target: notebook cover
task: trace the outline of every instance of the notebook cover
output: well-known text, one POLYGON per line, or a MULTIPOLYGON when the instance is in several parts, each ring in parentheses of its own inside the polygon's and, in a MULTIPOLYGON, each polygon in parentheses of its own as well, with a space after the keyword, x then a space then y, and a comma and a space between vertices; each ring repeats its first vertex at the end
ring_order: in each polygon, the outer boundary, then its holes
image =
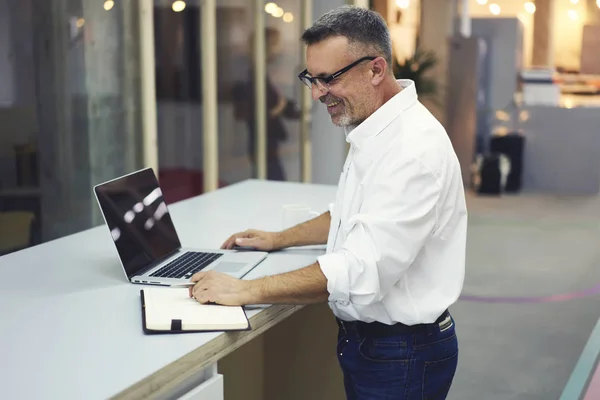
POLYGON ((143 331, 147 334, 165 334, 188 333, 195 333, 218 332, 241 331, 248 331, 252 329, 248 318, 245 309, 243 309, 245 316, 246 314, 247 328, 242 329, 210 330, 181 330, 181 320, 172 320, 171 326, 171 330, 158 330, 148 329, 146 323, 145 301, 144 296, 144 292, 142 288, 140 291, 141 305, 142 323, 143 331))

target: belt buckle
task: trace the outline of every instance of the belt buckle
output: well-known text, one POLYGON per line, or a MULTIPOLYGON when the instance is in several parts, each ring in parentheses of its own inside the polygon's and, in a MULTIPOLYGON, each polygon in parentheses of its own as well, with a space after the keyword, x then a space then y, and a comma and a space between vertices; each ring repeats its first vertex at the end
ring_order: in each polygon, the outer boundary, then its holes
POLYGON ((449 329, 453 326, 453 322, 451 317, 452 316, 448 314, 438 325, 441 333, 449 329))

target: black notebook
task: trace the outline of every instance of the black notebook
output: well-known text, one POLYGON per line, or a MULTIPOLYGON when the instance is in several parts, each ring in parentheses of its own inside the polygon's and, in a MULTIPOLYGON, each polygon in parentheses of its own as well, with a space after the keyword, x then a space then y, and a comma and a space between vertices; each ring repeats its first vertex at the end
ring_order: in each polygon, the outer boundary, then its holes
POLYGON ((142 318, 143 328, 146 333, 175 333, 246 330, 250 329, 250 324, 244 309, 240 306, 230 306, 201 304, 196 300, 189 297, 189 292, 187 288, 145 288, 140 291, 142 306, 142 318))

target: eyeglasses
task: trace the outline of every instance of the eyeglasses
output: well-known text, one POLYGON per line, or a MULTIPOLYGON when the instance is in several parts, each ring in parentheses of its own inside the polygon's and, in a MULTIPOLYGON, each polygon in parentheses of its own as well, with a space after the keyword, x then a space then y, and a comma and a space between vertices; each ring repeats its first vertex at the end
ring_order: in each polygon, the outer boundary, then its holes
POLYGON ((308 75, 308 71, 306 69, 297 76, 307 87, 312 88, 313 84, 317 86, 321 91, 325 91, 329 90, 329 83, 354 67, 360 63, 367 60, 373 60, 377 58, 372 56, 367 56, 361 58, 341 69, 327 76, 312 77, 308 75))

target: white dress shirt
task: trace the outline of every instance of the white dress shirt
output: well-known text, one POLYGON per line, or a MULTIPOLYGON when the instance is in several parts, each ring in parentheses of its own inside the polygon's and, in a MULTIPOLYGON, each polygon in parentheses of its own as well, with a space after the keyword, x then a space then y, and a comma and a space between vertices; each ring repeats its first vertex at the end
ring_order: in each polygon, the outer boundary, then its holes
POLYGON ((351 145, 339 182, 335 202, 330 207, 331 221, 326 254, 318 258, 318 262, 328 282, 329 304, 335 315, 343 320, 377 321, 387 324, 399 322, 408 325, 433 322, 452 304, 457 300, 462 289, 465 271, 467 212, 460 166, 445 129, 418 100, 414 83, 409 80, 398 80, 404 89, 387 102, 361 124, 346 134, 346 139, 351 145))

